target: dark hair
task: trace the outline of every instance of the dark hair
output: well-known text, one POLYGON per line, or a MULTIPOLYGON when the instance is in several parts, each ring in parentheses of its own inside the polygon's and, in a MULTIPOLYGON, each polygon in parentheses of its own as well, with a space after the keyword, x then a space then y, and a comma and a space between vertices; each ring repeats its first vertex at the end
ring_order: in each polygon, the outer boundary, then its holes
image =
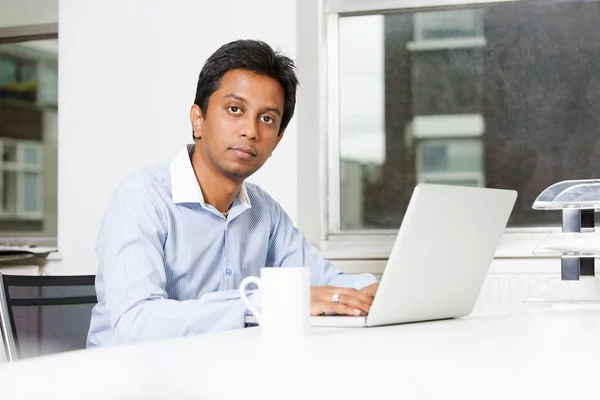
POLYGON ((284 108, 278 136, 285 130, 294 113, 298 81, 295 71, 296 67, 291 59, 277 51, 274 51, 266 42, 255 40, 238 40, 226 44, 221 47, 210 56, 205 63, 199 75, 194 104, 198 105, 206 117, 210 96, 219 88, 222 77, 226 72, 236 69, 243 69, 272 78, 280 83, 284 90, 284 108))

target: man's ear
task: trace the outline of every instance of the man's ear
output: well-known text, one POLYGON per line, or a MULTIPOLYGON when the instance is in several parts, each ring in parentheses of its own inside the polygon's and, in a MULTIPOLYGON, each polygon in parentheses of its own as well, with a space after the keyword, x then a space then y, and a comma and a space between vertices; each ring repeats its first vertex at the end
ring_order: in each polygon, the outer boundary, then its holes
POLYGON ((204 121, 204 117, 202 111, 198 105, 194 104, 190 110, 190 119, 192 126, 194 134, 194 138, 197 140, 201 138, 202 134, 202 125, 204 121))

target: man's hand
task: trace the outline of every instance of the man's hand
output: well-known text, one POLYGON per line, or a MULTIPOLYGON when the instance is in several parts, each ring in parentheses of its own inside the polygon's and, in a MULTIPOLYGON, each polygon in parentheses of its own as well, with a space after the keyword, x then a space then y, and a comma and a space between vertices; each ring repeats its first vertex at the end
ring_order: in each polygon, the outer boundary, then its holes
POLYGON ((316 286, 311 288, 311 315, 321 315, 327 313, 332 313, 342 315, 351 315, 355 316, 366 315, 370 310, 374 295, 377 289, 376 283, 360 290, 330 286, 316 286), (332 300, 335 294, 340 295, 337 303, 332 300))
POLYGON ((365 293, 373 298, 374 298, 376 293, 378 289, 379 283, 374 283, 361 289, 360 290, 360 291, 365 293))

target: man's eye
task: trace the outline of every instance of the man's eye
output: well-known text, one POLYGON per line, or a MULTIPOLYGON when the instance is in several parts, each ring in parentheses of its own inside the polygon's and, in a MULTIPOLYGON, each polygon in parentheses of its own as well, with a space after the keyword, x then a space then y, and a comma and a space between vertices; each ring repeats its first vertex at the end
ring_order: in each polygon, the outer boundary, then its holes
POLYGON ((234 106, 230 106, 229 108, 232 113, 236 114, 241 110, 238 107, 234 106))
POLYGON ((269 123, 273 123, 274 122, 273 118, 272 118, 268 116, 262 116, 263 122, 269 123))

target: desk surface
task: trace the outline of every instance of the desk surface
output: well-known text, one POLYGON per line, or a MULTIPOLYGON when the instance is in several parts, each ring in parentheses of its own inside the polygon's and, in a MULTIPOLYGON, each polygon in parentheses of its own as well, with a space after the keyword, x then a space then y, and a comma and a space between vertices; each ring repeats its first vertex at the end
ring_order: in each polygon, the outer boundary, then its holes
POLYGON ((372 328, 338 329, 313 329, 307 340, 291 343, 266 343, 261 340, 260 328, 256 328, 128 346, 80 351, 7 364, 0 367, 0 393, 23 398, 142 398, 206 398, 210 399, 239 398, 321 398, 341 400, 350 398, 459 399, 481 398, 490 399, 530 398, 534 399, 597 398, 600 394, 600 384, 596 383, 600 372, 600 310, 570 310, 544 311, 511 316, 479 317, 372 328))

